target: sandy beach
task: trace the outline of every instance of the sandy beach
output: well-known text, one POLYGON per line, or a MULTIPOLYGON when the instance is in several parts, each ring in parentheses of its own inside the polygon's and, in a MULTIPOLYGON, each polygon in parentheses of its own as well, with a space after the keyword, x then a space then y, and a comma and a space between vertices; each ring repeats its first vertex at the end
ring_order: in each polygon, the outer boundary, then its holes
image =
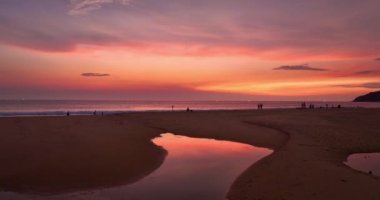
POLYGON ((349 154, 363 152, 380 152, 380 109, 279 109, 271 110, 169 112, 141 112, 116 115, 96 116, 40 117, 20 117, 0 118, 0 190, 46 195, 117 186, 134 182, 156 170, 163 162, 167 151, 151 143, 151 139, 158 136, 162 133, 169 132, 193 137, 212 138, 239 142, 274 149, 274 153, 251 166, 236 179, 228 194, 228 198, 233 200, 254 199, 380 199, 380 178, 350 168, 343 164, 349 154))

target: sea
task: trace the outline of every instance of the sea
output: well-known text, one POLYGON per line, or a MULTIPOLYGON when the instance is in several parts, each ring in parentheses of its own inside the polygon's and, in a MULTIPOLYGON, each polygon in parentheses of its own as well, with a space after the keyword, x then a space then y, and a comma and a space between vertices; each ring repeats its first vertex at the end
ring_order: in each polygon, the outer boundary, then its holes
MULTIPOLYGON (((188 108, 194 111, 207 110, 236 110, 257 109, 257 104, 261 103, 264 105, 264 109, 282 109, 297 108, 301 106, 302 101, 218 101, 131 101, 109 100, 0 100, 0 117, 25 116, 61 116, 66 115, 68 111, 72 115, 93 115, 95 111, 98 114, 110 114, 130 112, 179 111, 183 111, 188 108)), ((380 108, 380 103, 350 102, 306 102, 307 105, 314 104, 316 108, 324 107, 328 106, 330 108, 339 106, 347 108, 380 108)))

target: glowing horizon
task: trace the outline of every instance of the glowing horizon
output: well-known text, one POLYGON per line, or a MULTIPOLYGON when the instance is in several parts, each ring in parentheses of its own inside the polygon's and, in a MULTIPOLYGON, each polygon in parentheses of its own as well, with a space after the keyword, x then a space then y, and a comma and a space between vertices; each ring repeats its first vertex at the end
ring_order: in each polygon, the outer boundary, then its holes
POLYGON ((380 6, 379 2, 371 0, 360 1, 348 0, 308 2, 270 0, 265 2, 240 0, 236 1, 134 0, 82 0, 38 1, 4 0, 0 9, 0 99, 92 99, 171 100, 351 100, 358 95, 380 89, 380 43, 377 39, 380 31, 380 14, 376 8, 380 6))

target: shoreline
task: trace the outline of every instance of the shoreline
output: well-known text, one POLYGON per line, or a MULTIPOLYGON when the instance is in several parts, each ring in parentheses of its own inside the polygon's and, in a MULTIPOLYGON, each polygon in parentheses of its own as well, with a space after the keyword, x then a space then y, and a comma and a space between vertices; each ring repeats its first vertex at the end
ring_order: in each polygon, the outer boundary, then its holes
MULTIPOLYGON (((48 111, 42 112, 44 111, 38 112, 0 112, 0 118, 24 117, 54 117, 67 116, 67 112, 69 112, 71 116, 94 116, 93 111, 95 110, 88 110, 84 111, 48 111)), ((132 113, 163 113, 170 112, 168 113, 177 112, 186 112, 186 109, 178 110, 173 111, 168 109, 166 110, 132 110, 118 111, 96 110, 97 114, 95 116, 99 116, 105 115, 120 115, 132 113)), ((306 110, 324 110, 347 109, 380 109, 380 103, 378 107, 345 107, 339 108, 335 107, 331 108, 327 108, 321 107, 315 108, 289 107, 269 107, 262 110, 291 110, 295 109, 306 110)), ((252 108, 250 109, 246 108, 241 109, 201 109, 191 110, 191 112, 210 112, 217 111, 215 112, 222 111, 257 111, 257 108, 252 108)))
MULTIPOLYGON (((211 138, 244 143, 260 147, 274 149, 273 153, 251 166, 237 178, 227 194, 229 199, 359 199, 380 199, 380 178, 356 171, 342 163, 350 153, 373 152, 380 152, 380 124, 380 109, 344 108, 342 109, 276 109, 254 110, 222 110, 187 112, 133 112, 114 115, 55 117, 42 116, 36 117, 10 117, 0 118, 0 126, 4 130, 0 134, 0 162, 5 164, 0 167, 0 179, 7 181, 10 176, 23 172, 24 176, 16 176, 13 191, 21 191, 17 184, 23 185, 27 179, 30 184, 47 182, 41 179, 45 174, 40 172, 41 177, 30 177, 24 180, 28 172, 33 172, 30 161, 37 160, 42 165, 54 166, 52 174, 57 174, 54 170, 61 169, 59 165, 51 165, 59 159, 68 159, 80 151, 82 156, 75 159, 77 166, 69 169, 82 176, 73 182, 89 175, 77 168, 89 162, 97 168, 109 182, 98 181, 100 187, 111 187, 129 179, 126 175, 117 181, 113 180, 112 175, 121 176, 117 173, 111 173, 115 163, 127 163, 134 159, 143 157, 146 150, 155 152, 150 140, 164 132, 169 132, 190 137, 211 138), (95 159, 100 155, 113 157, 111 165, 97 166, 101 160, 95 159), (24 163, 18 159, 25 156, 32 160, 24 163), (69 152, 59 150, 56 145, 65 147, 69 152), (41 155, 48 159, 42 162, 41 155), (83 164, 79 158, 86 158, 83 164), (45 148, 51 152, 40 151, 45 148), (109 146, 115 146, 112 150, 109 146)), ((151 161, 163 152, 141 162, 145 164, 145 170, 140 166, 131 168, 142 174, 153 172, 159 160, 151 161)), ((63 178, 58 175, 55 179, 63 178)))

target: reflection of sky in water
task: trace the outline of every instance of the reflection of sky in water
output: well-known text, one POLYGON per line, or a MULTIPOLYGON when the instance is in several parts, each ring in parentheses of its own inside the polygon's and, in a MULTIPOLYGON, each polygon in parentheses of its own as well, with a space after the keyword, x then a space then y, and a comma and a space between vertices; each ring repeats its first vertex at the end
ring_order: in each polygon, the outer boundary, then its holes
POLYGON ((224 199, 233 181, 247 168, 252 164, 262 158, 270 154, 271 150, 256 147, 244 144, 226 141, 221 141, 210 139, 201 139, 175 135, 171 134, 163 134, 162 136, 153 140, 155 144, 161 146, 167 150, 168 154, 162 166, 157 170, 141 180, 133 184, 107 189, 64 195, 44 197, 20 195, 13 193, 0 192, 0 199, 5 200, 22 200, 27 199, 50 200, 72 199, 81 200, 106 200, 110 199, 145 200, 168 199, 193 200, 219 200, 224 199))
POLYGON ((359 154, 354 154, 350 155, 345 163, 347 165, 354 169, 368 173, 371 171, 373 175, 378 176, 380 177, 380 153, 357 153, 359 154))

